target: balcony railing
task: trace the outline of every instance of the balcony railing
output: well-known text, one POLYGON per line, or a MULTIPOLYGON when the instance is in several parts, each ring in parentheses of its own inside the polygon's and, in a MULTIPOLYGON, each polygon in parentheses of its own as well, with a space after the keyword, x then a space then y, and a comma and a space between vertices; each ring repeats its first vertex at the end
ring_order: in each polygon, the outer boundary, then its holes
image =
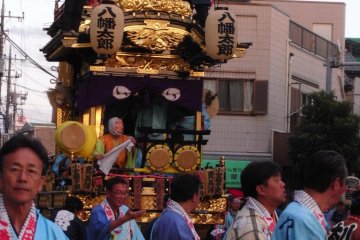
POLYGON ((336 58, 339 56, 339 52, 337 46, 333 43, 307 29, 292 21, 290 21, 289 37, 293 43, 315 54, 324 58, 336 58))

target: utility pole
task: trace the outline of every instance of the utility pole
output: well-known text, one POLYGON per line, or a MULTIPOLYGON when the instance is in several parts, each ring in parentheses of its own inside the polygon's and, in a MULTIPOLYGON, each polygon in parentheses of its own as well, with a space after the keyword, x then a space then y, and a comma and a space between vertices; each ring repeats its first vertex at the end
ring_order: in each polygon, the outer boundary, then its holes
MULTIPOLYGON (((11 96, 11 104, 13 104, 13 111, 12 120, 13 126, 12 124, 13 130, 14 133, 17 130, 16 127, 17 118, 18 105, 24 105, 27 98, 27 92, 25 93, 18 93, 16 90, 16 82, 14 82, 14 91, 8 94, 12 95, 11 96), (18 103, 18 99, 20 100, 18 103)), ((20 77, 16 72, 15 76, 15 80, 16 79, 20 77)), ((20 116, 23 116, 23 113, 21 113, 20 116)))
POLYGON ((2 83, 1 79, 3 75, 4 69, 5 61, 3 57, 4 39, 4 34, 3 36, 4 30, 4 2, 5 0, 2 1, 2 6, 0 20, 0 25, 1 23, 0 30, 0 107, 1 105, 1 97, 2 83))
MULTIPOLYGON (((0 20, 0 25, 1 23, 0 30, 0 106, 1 108, 3 106, 1 93, 2 89, 2 84, 3 86, 1 79, 4 75, 5 58, 4 55, 4 44, 5 20, 4 22, 5 17, 10 18, 15 18, 19 20, 17 21, 21 21, 24 17, 24 13, 23 11, 22 16, 11 16, 11 15, 10 11, 8 16, 5 16, 5 0, 2 0, 2 6, 0 20)), ((10 118, 9 111, 10 111, 11 95, 14 95, 15 97, 15 101, 17 100, 17 93, 15 92, 11 94, 11 63, 12 59, 11 54, 11 47, 10 45, 9 52, 8 64, 7 85, 7 92, 5 108, 5 115, 2 111, 0 107, 0 115, 3 117, 3 121, 4 129, 5 133, 9 133, 10 123, 12 119, 10 118)), ((14 108, 16 111, 16 102, 15 102, 14 108)), ((15 115, 15 111, 13 114, 15 115)), ((0 130, 0 134, 1 136, 1 132, 0 130)))
POLYGON ((7 86, 7 87, 6 106, 4 119, 5 129, 5 133, 9 133, 10 118, 9 117, 10 100, 10 96, 11 78, 11 47, 10 45, 9 54, 8 69, 7 86))

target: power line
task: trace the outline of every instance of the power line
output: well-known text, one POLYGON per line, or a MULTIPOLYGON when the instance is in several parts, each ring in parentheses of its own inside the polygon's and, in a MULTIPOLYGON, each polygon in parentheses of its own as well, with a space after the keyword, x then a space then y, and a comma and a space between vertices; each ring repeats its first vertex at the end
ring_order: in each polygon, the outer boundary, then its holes
POLYGON ((2 33, 11 45, 17 50, 28 60, 34 65, 49 75, 55 78, 57 77, 51 73, 44 68, 34 60, 24 51, 13 41, 12 40, 5 32, 2 32, 2 33))
MULTIPOLYGON (((20 87, 30 91, 39 93, 44 94, 46 94, 46 91, 41 91, 29 88, 22 85, 20 85, 16 83, 11 83, 12 85, 20 87)), ((5 83, 7 82, 5 80, 0 80, 5 83)))
MULTIPOLYGON (((33 78, 29 75, 26 73, 25 72, 25 76, 29 78, 36 83, 41 86, 45 88, 49 88, 49 86, 46 86, 41 83, 33 78)), ((16 67, 14 68, 17 68, 18 70, 22 70, 16 67)))
POLYGON ((12 84, 15 86, 17 86, 33 92, 41 93, 42 94, 46 94, 46 92, 45 91, 41 91, 29 88, 15 83, 12 84))

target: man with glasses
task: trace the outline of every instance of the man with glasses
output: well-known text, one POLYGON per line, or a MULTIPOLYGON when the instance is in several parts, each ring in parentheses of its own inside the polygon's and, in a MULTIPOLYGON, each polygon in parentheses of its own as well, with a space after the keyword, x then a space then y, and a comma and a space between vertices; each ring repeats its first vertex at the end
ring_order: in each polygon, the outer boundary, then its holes
POLYGON ((135 211, 131 211, 125 204, 128 199, 128 186, 126 180, 120 177, 115 177, 108 180, 106 184, 106 199, 92 210, 87 229, 87 238, 90 240, 97 240, 101 239, 106 240, 110 239, 133 240, 142 240, 144 238, 137 224, 134 219, 135 219, 145 213, 145 210, 135 211))
POLYGON ((52 239, 60 239, 58 240, 68 239, 59 226, 42 216, 36 208, 33 200, 42 188, 45 178, 45 174, 48 162, 47 152, 40 142, 26 137, 21 134, 12 138, 4 144, 0 151, 0 239, 33 239, 37 240, 52 239))

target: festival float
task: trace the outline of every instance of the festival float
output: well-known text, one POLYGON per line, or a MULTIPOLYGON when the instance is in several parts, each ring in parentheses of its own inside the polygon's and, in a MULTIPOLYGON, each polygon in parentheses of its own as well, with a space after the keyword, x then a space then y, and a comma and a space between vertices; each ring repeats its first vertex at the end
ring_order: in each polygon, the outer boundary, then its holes
POLYGON ((42 50, 48 62, 59 62, 58 75, 54 88, 48 91, 48 96, 53 109, 53 121, 57 125, 56 138, 58 156, 62 156, 63 160, 56 163, 56 172, 53 165, 50 169, 44 190, 39 196, 37 205, 45 214, 55 208, 62 208, 67 195, 75 195, 81 198, 86 209, 81 218, 86 221, 93 206, 101 202, 104 197, 104 181, 113 176, 124 176, 129 182, 130 197, 128 205, 133 209, 146 209, 147 213, 136 221, 145 224, 160 214, 164 206, 164 196, 169 193, 172 175, 184 172, 198 173, 203 181, 201 204, 192 214, 193 221, 198 228, 215 224, 223 224, 226 207, 226 198, 224 194, 224 157, 215 168, 203 168, 202 163, 202 146, 206 144, 211 130, 209 117, 216 115, 216 106, 218 102, 216 94, 203 88, 204 71, 212 67, 224 64, 232 58, 244 56, 249 45, 237 43, 238 29, 235 16, 226 8, 211 8, 204 29, 194 19, 194 11, 187 1, 175 0, 122 0, 99 3, 92 1, 66 1, 60 6, 56 0, 54 22, 46 30, 51 39, 42 50), (133 160, 123 168, 111 168, 107 174, 101 171, 94 160, 93 153, 97 138, 107 132, 107 121, 114 116, 122 118, 124 122, 124 134, 134 136, 137 141, 137 149, 141 154, 141 162, 136 164, 133 160))

